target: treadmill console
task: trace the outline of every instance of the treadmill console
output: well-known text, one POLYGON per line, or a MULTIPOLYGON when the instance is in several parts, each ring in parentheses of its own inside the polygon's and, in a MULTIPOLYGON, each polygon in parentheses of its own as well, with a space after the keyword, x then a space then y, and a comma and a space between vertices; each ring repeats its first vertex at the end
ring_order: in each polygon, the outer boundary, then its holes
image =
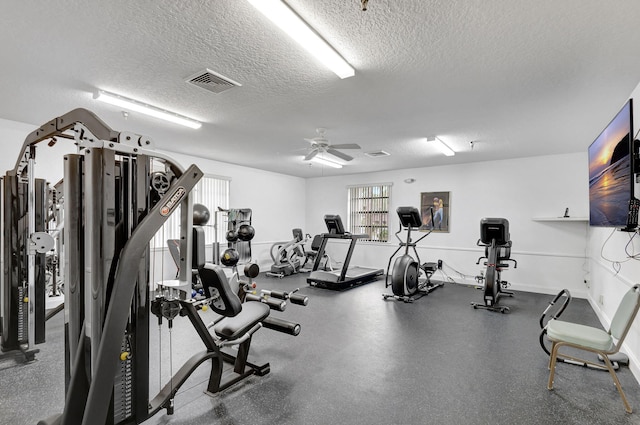
POLYGON ((341 235, 345 234, 345 230, 340 215, 325 215, 324 220, 328 230, 328 233, 333 234, 341 235))

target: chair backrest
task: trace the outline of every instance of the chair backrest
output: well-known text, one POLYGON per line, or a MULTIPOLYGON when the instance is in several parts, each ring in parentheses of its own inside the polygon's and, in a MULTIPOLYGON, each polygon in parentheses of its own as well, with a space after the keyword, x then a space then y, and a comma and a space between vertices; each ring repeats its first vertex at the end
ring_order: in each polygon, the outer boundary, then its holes
POLYGON ((208 263, 199 268, 199 273, 203 288, 207 297, 214 297, 215 299, 210 306, 214 312, 227 317, 232 317, 237 315, 242 309, 242 305, 239 298, 231 288, 223 269, 215 264, 208 263))
POLYGON ((618 340, 617 346, 619 347, 624 339, 640 307, 640 285, 634 285, 624 296, 612 320, 610 330, 611 335, 618 340))
POLYGON ((194 226, 192 233, 192 269, 198 269, 204 265, 206 261, 205 258, 205 236, 204 229, 199 226, 194 226))

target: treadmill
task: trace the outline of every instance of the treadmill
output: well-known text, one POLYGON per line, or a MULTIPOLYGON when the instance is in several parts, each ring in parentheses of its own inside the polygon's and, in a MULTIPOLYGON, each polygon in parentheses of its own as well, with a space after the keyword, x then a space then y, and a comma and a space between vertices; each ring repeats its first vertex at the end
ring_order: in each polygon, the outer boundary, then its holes
POLYGON ((370 237, 366 234, 353 234, 345 232, 343 224, 339 215, 325 215, 324 220, 329 232, 322 234, 322 241, 317 253, 313 268, 307 280, 310 285, 326 289, 335 289, 339 290, 361 285, 375 280, 384 273, 383 269, 379 269, 356 266, 349 267, 352 254, 358 239, 366 239, 370 237), (329 271, 318 270, 323 257, 327 242, 331 239, 348 239, 351 241, 345 258, 341 270, 329 271))

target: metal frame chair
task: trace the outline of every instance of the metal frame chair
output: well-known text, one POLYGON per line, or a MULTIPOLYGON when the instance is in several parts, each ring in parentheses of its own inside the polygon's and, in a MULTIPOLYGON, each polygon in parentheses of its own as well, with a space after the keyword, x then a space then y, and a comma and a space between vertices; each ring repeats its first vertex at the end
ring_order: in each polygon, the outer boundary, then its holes
POLYGON ((599 354, 612 377, 615 385, 621 397, 627 413, 632 413, 632 409, 628 402, 612 364, 608 356, 618 352, 635 318, 640 307, 640 285, 635 285, 625 294, 613 318, 609 331, 583 325, 552 319, 546 326, 547 335, 552 344, 549 365, 550 372, 547 389, 552 390, 557 359, 568 359, 603 368, 602 365, 559 352, 560 348, 564 346, 570 347, 599 354))

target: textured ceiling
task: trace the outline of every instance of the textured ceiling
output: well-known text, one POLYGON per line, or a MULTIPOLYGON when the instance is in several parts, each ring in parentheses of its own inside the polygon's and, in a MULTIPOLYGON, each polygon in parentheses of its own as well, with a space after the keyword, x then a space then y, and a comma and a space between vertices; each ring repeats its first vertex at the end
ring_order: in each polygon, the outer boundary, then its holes
POLYGON ((0 118, 38 125, 79 106, 92 110, 114 129, 133 131, 152 137, 159 148, 303 177, 449 164, 584 151, 626 100, 640 80, 639 0, 562 0, 370 0, 367 12, 360 11, 360 0, 287 0, 288 4, 340 52, 357 71, 354 77, 342 80, 323 67, 244 0, 109 0, 62 0, 47 2, 31 0, 4 0, 0 18, 0 56, 3 64, 0 80, 0 118), (120 109, 93 101, 92 94, 98 89, 118 93, 204 121, 200 130, 184 129, 133 113, 125 120, 120 109), (356 159, 339 171, 301 162, 317 127, 325 127, 330 143, 358 143, 363 151, 350 151, 356 159), (217 95, 186 83, 185 79, 207 67, 243 85, 217 95), (459 153, 454 157, 444 157, 420 139, 436 134, 459 153), (373 159, 363 153, 383 149, 392 155, 373 159))

